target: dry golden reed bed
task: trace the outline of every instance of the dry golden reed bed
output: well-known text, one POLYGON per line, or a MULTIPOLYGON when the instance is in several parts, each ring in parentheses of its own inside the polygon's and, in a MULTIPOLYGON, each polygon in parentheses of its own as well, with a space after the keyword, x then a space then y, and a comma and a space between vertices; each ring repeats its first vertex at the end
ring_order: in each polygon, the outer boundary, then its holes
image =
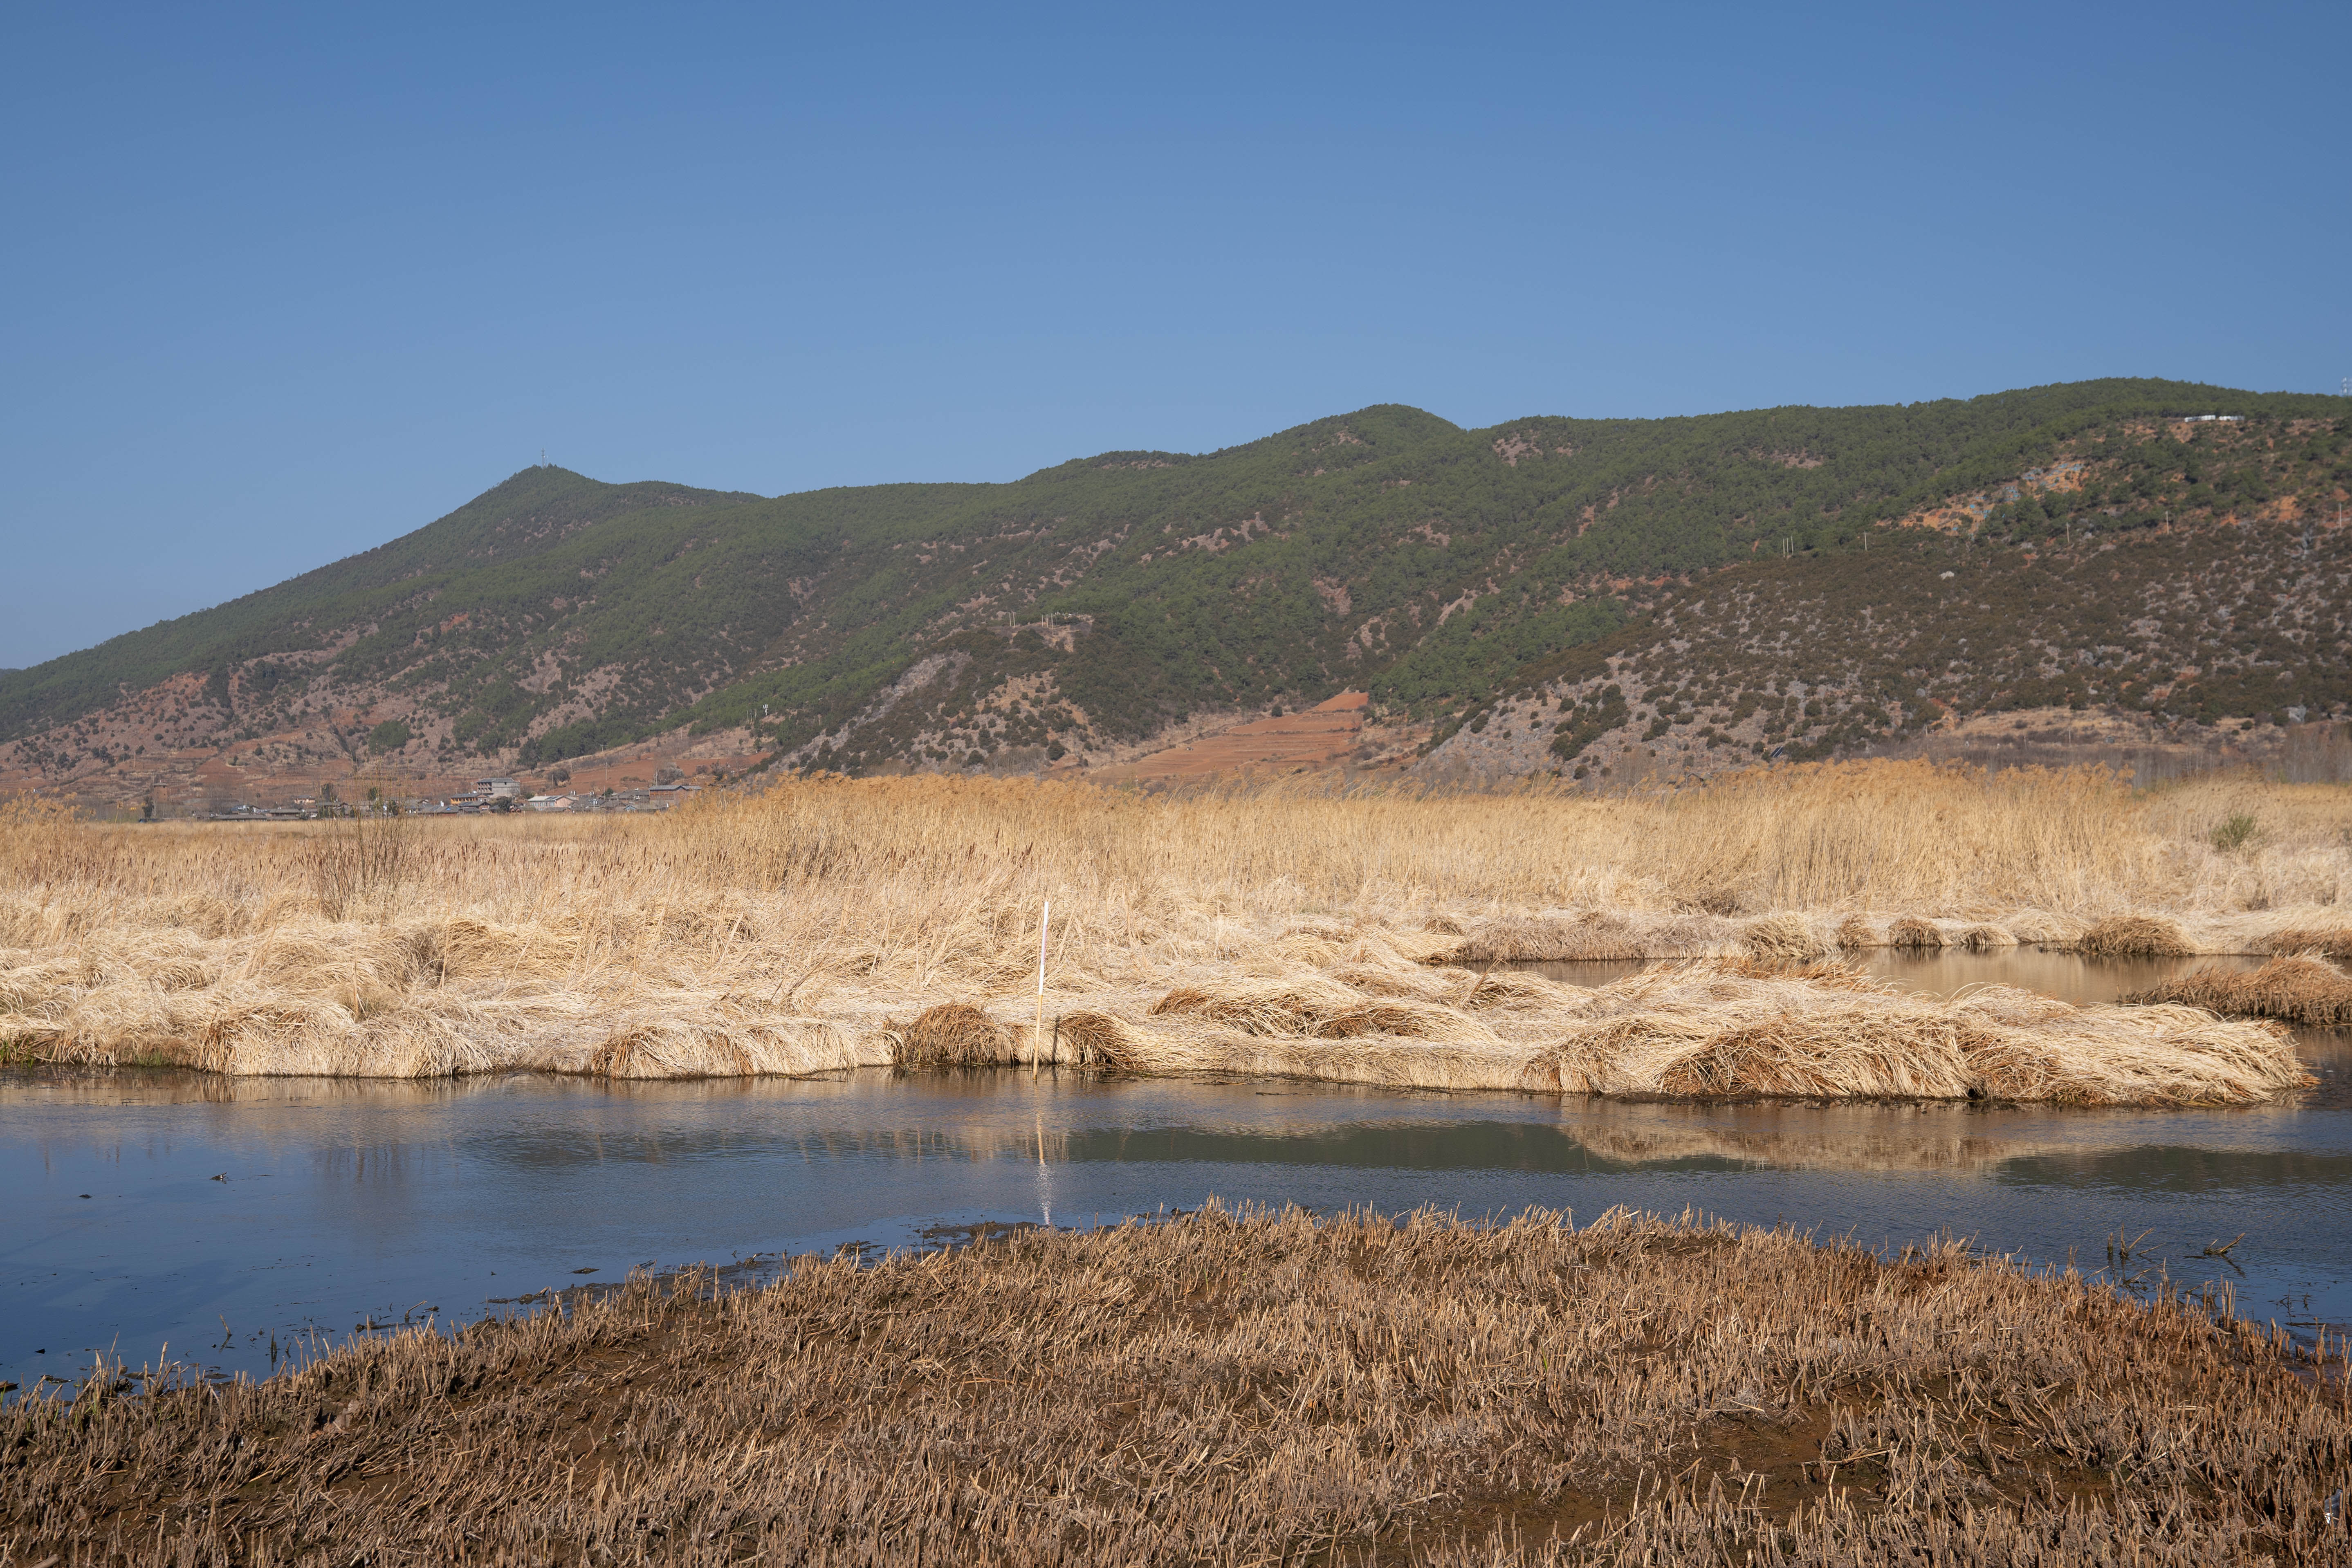
POLYGON ((2066 1008, 2011 992, 1946 1005, 1900 997, 1821 963, 1841 947, 2046 944, 2103 952, 2268 951, 2287 932, 2306 947, 2344 932, 2352 871, 2344 790, 2221 783, 2139 796, 2099 773, 1984 774, 1915 763, 1773 769, 1672 795, 1595 798, 1544 789, 1439 796, 1307 784, 1150 795, 1079 784, 945 779, 801 781, 656 817, 142 826, 84 825, 31 802, 0 811, 0 1051, 57 1062, 178 1062, 225 1072, 425 1076, 522 1068, 635 1077, 816 1072, 859 1065, 1040 1058, 1148 1071, 1216 1068, 1370 1082, 1637 1093, 1959 1094, 2162 1103, 2248 1100, 2297 1081, 2291 1054, 2271 1030, 2183 1009, 2066 1008), (1597 992, 1460 967, 1529 956, 1692 960, 1597 992), (1033 1029, 1038 917, 1054 904, 1043 1034, 1033 1029), (2215 826, 2234 816, 2257 825, 2216 848, 2215 826))
POLYGON ((2307 955, 2275 958, 2252 973, 2200 970, 2134 995, 2136 1002, 2185 1005, 2231 1016, 2271 1017, 2317 1026, 2352 1026, 2352 980, 2332 965, 2307 955))
POLYGON ((263 1384, 108 1380, 0 1413, 0 1561, 83 1564, 1351 1563, 1861 1564, 2218 1565, 2343 1562, 2352 1541, 2326 1501, 2352 1478, 2352 1414, 2340 1345, 2304 1352, 2199 1297, 2137 1302, 2105 1286, 1933 1247, 1893 1260, 1786 1234, 1612 1214, 1582 1229, 1542 1213, 1492 1229, 1423 1213, 1401 1222, 1212 1210, 1195 1217, 1087 1234, 1033 1232, 872 1268, 808 1259, 775 1286, 722 1293, 702 1279, 636 1282, 605 1299, 512 1322, 353 1344, 263 1384))

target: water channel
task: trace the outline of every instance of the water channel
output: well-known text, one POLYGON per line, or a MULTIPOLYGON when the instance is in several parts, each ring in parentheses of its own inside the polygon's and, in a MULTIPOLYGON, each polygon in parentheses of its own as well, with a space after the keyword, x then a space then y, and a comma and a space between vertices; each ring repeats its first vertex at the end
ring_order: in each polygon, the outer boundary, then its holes
MULTIPOLYGON (((987 1223, 1088 1225, 1222 1201, 1507 1215, 1537 1205, 1591 1219, 1613 1205, 1774 1223, 1894 1247, 1949 1232, 1990 1250, 2100 1268, 2109 1237, 2144 1237, 2132 1270, 2230 1284, 2244 1315, 2300 1329, 2352 1321, 2352 1037, 2305 1030, 2299 1046, 2320 1087, 2260 1108, 2141 1112, 1976 1105, 1657 1104, 1507 1094, 1381 1090, 1213 1079, 1126 1080, 1028 1071, 621 1085, 523 1076, 429 1083, 214 1078, 177 1072, 8 1069, 0 1086, 0 1381, 77 1380, 100 1353, 140 1366, 167 1352, 220 1373, 266 1373, 289 1352, 429 1317, 443 1325, 531 1308, 545 1293, 701 1261, 756 1273, 787 1257, 845 1246, 917 1246, 987 1223), (2243 1235, 2223 1259, 2203 1250, 2243 1235)), ((1895 983, 1942 994, 1979 983, 2022 984, 2074 1001, 2104 1000, 2202 960, 2099 964, 2030 951, 1876 960, 1895 983)), ((1638 965, 1538 965, 1561 979, 1593 984, 1638 965)))

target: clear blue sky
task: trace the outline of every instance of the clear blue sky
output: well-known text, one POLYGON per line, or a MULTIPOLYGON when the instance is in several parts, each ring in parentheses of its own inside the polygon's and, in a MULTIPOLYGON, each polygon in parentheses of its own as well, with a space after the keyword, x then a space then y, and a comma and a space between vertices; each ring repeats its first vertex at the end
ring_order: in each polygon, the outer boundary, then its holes
POLYGON ((1381 7, 640 7, 35 5, 1 9, 0 666, 27 664, 259 586, 422 525, 539 457, 605 479, 659 478, 764 493, 903 479, 1002 479, 1105 448, 1209 449, 1376 401, 1406 401, 1469 426, 1529 414, 1661 415, 1780 404, 1908 401, 2106 374, 2159 374, 2254 388, 2333 391, 2352 370, 2352 168, 2344 68, 2352 53, 2352 5, 1381 7))

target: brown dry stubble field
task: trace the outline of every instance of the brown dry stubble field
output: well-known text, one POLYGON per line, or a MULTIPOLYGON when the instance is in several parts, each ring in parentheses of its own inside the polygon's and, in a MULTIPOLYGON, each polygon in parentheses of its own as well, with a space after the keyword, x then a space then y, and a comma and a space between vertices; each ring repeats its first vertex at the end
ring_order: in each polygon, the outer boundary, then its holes
POLYGON ((1097 1233, 1030 1232, 873 1267, 810 1258, 777 1284, 727 1293, 704 1279, 643 1281, 561 1313, 354 1345, 257 1385, 95 1380, 70 1398, 16 1403, 0 1421, 0 1552, 9 1563, 1427 1563, 2195 1565, 2339 1563, 2352 1548, 2334 1498, 2352 1477, 2352 1418, 2342 1345, 2301 1351, 2200 1298, 2152 1299, 1939 1246, 1891 1259, 1788 1234, 1611 1214, 1580 1229, 1551 1214, 1486 1228, 1425 1213, 1402 1221, 1211 1210, 1097 1233))

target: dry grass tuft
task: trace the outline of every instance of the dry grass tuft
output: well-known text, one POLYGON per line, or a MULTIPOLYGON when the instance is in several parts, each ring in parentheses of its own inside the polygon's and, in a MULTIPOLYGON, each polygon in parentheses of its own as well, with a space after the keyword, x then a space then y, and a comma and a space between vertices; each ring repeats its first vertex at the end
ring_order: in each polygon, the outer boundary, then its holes
POLYGON ((931 1006, 918 1016, 898 1037, 894 1052, 895 1064, 902 1069, 975 1068, 1006 1065, 1015 1061, 1013 1032, 971 1004, 953 1003, 931 1006))
POLYGON ((2280 954, 2312 953, 2340 962, 2352 961, 2352 928, 2338 927, 2331 929, 2290 929, 2274 933, 2268 941, 2268 952, 2280 954))
POLYGON ((1940 928, 1928 921, 1915 917, 1906 917, 1894 921, 1889 928, 1885 945, 1893 949, 1906 950, 1938 951, 1948 945, 1940 928))
POLYGON ((1908 1030, 1857 1026, 1854 1017, 1832 1015, 1786 1019, 1725 1030, 1668 1063, 1658 1075, 1659 1091, 1674 1096, 1736 1098, 1955 1098, 1969 1093, 1969 1074, 1952 1031, 1932 1024, 1908 1030))
POLYGON ((1305 984, 1272 983, 1182 986, 1170 991, 1149 1008, 1152 1017, 1188 1016, 1247 1036, 1333 1040, 1378 1036, 1432 1040, 1478 1035, 1482 1030, 1454 1008, 1391 997, 1371 998, 1335 979, 1305 984))
POLYGON ((1996 925, 1979 923, 1971 926, 1961 934, 1956 945, 1969 951, 1979 952, 2001 950, 2020 945, 2018 938, 2009 931, 1996 925))
POLYGON ((1860 951, 1887 945, 1882 933, 1875 931, 1868 922, 1857 914, 1848 914, 1841 920, 1836 929, 1836 945, 1843 951, 1860 951))
POLYGON ((2352 979, 2315 956, 2287 956, 2272 960, 2252 973, 2201 969, 2129 997, 2134 1003, 2177 1004, 2230 1016, 2274 1018, 2308 1026, 2335 1026, 2352 1025, 2352 979))
POLYGON ((0 1411, 0 1559, 10 1563, 1127 1563, 1327 1562, 1683 1568, 1738 1563, 2201 1564, 2340 1562, 2344 1528, 2328 1512, 2352 1445, 2340 1351, 2317 1359, 2201 1297, 2136 1300, 2107 1286, 1937 1245, 1890 1258, 1791 1235, 1611 1213, 1580 1229, 1554 1213, 1489 1228, 1424 1211, 1398 1220, 1211 1208, 1195 1217, 1084 1233, 1034 1231, 875 1267, 805 1258, 774 1286, 726 1293, 705 1276, 649 1281, 518 1321, 357 1342, 270 1381, 208 1386, 191 1372, 152 1378, 142 1397, 111 1370, 70 1394, 0 1411))
POLYGON ((1077 1066, 1117 1070, 1135 1070, 1141 1065, 1129 1029, 1115 1017, 1097 1012, 1077 1012, 1060 1018, 1055 1026, 1055 1059, 1077 1066))
POLYGON ((1741 943, 1748 953, 1757 957, 1784 963, 1806 963, 1826 957, 1832 950, 1814 934, 1811 921, 1801 914, 1781 914, 1752 921, 1742 933, 1741 943))
POLYGON ((1953 1009, 1970 1028, 1965 1048, 1975 1082, 1987 1099, 2095 1106, 2210 1106, 2252 1103, 2315 1083, 2276 1026, 2220 1026, 2210 1012, 2188 1006, 2104 1005, 2075 1008, 2021 989, 1988 987, 1966 995, 1953 1009))
POLYGON ((2113 916, 2095 921, 2074 942, 2074 951, 2086 956, 2111 957, 2182 956, 2195 952, 2177 921, 2147 916, 2113 916))
POLYGON ((1643 956, 1643 943, 1626 920, 1596 912, 1576 920, 1551 918, 1506 918, 1485 921, 1443 956, 1445 963, 1456 964, 1531 962, 1621 961, 1643 956))

